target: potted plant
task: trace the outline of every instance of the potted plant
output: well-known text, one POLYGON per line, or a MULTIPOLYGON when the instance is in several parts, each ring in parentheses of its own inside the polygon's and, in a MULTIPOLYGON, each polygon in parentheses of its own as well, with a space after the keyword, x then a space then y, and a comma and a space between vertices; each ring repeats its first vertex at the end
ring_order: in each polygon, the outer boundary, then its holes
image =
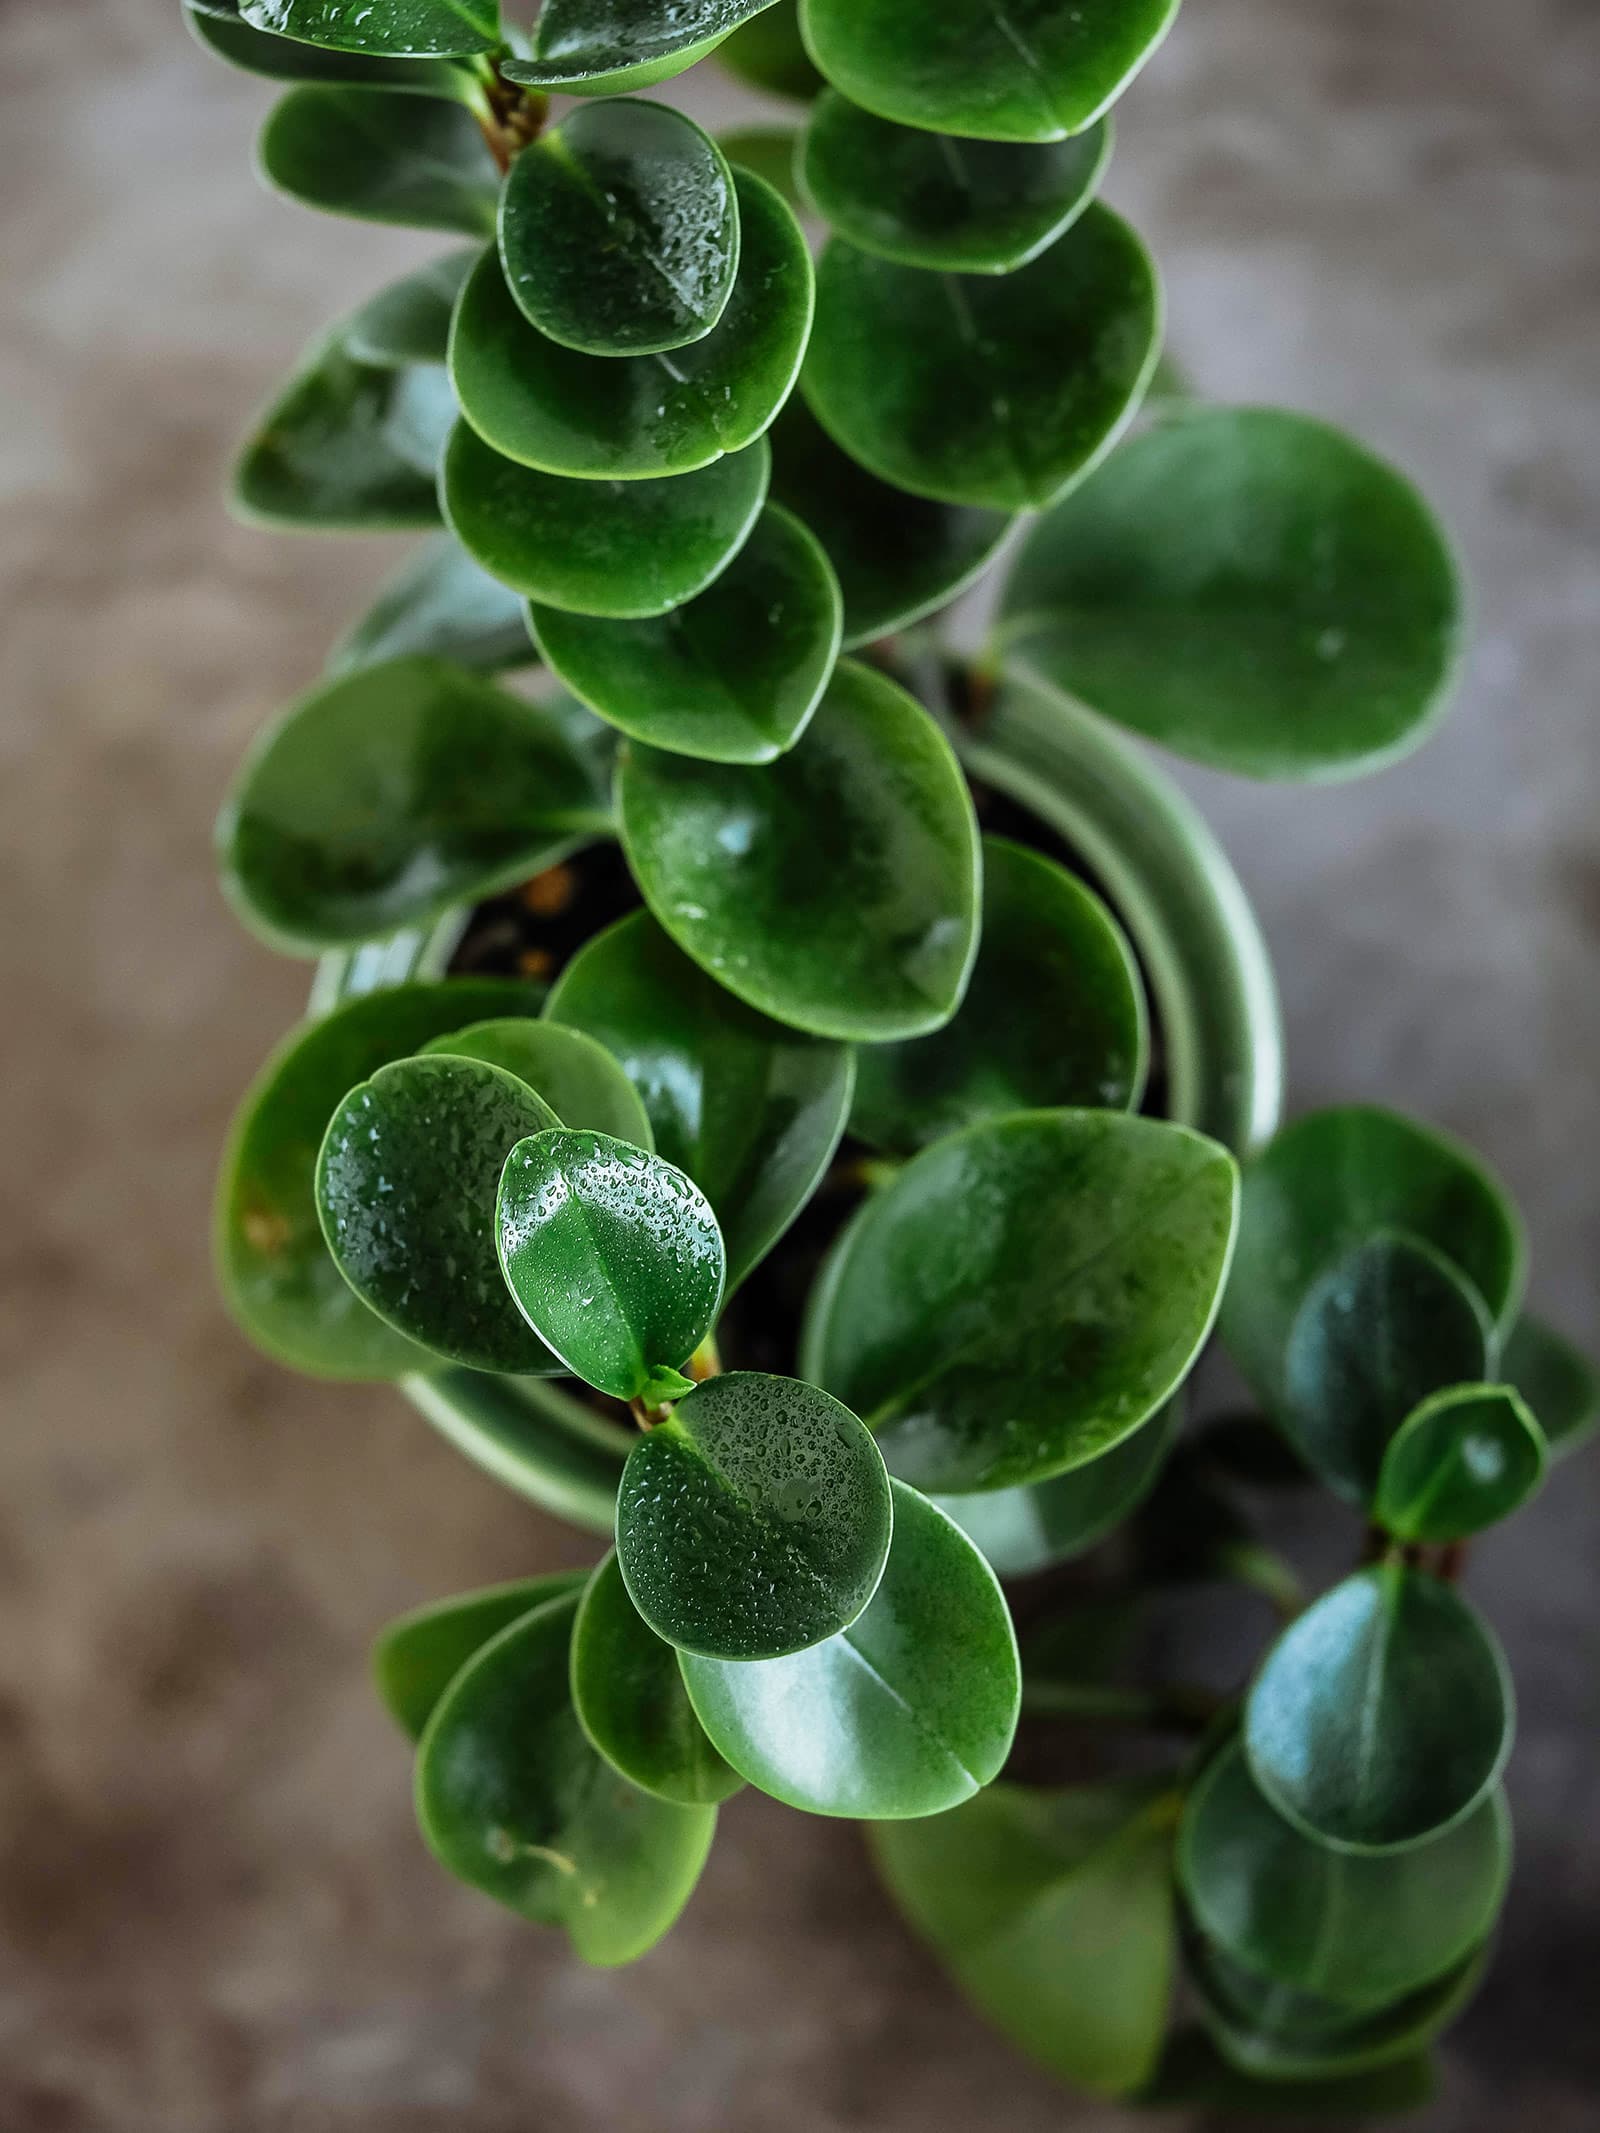
POLYGON ((1132 2098, 1400 2107, 1428 2091, 1427 2050, 1482 1976, 1509 1869, 1507 1663, 1459 1582, 1470 1536, 1516 1510, 1596 1421, 1594 1375, 1523 1303, 1525 1249, 1515 1208, 1469 1150, 1396 1112, 1345 1106, 1282 1123, 1279 1014, 1265 947, 1227 858, 1139 740, 1260 780, 1351 777, 1417 746, 1444 702, 1462 635, 1457 568, 1428 509, 1400 474, 1327 425, 1282 410, 1204 405, 1161 362, 1161 288, 1138 236, 1098 200, 1116 101, 1168 28, 1172 0, 1034 0, 1021 23, 973 0, 681 0, 546 0, 531 38, 481 0, 185 0, 191 28, 221 59, 287 84, 259 142, 267 182, 311 207, 445 232, 453 248, 336 321, 256 423, 233 475, 236 507, 270 525, 430 533, 240 770, 218 830, 224 885, 253 932, 315 965, 310 1009, 247 1094, 222 1166, 216 1236, 223 1292, 250 1339, 313 1376, 392 1381, 468 1458, 608 1544, 597 1565, 438 1600, 379 1637, 378 1688, 415 1748, 421 1833, 447 1869, 608 1965, 652 1947, 691 1895, 725 1798, 752 1784, 801 1811, 861 1820, 888 1889, 980 2010, 1068 2082, 1132 2098), (715 140, 653 90, 706 57, 806 107, 795 125, 715 140), (1346 1573, 1312 1596, 1272 1541, 1273 1507, 1314 1485, 1347 1508, 1346 1573), (1272 1612, 1249 1657, 1219 1635, 1178 1675, 1169 1628, 1221 1582, 1272 1612), (951 608, 987 572, 998 594, 977 650, 951 608), (1216 1331, 1249 1398, 1194 1374, 1216 1331))

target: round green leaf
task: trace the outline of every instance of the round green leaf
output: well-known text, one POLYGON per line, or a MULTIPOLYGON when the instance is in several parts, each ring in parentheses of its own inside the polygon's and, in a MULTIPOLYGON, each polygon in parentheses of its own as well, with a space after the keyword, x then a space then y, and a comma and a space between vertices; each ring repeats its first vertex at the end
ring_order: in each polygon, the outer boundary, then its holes
POLYGON ((839 588, 825 553, 805 527, 777 506, 767 506, 742 549, 705 592, 657 620, 596 620, 534 605, 530 625, 549 668, 577 697, 631 738, 692 758, 734 763, 768 763, 794 744, 814 712, 838 656, 842 614, 839 588))
POLYGON ((1313 2118, 1349 2126, 1415 2111, 1435 2099, 1439 2085, 1432 2059, 1424 2048, 1369 2070, 1298 2078, 1243 2072, 1224 2057, 1203 2027, 1195 2024, 1170 2036, 1153 2079, 1140 2090, 1137 2101, 1143 2111, 1203 2111, 1231 2129, 1239 2119, 1305 2120, 1313 2118))
POLYGON ((443 534, 424 544, 383 586, 372 606, 335 646, 325 669, 330 676, 417 655, 447 659, 457 665, 488 673, 533 663, 536 656, 527 628, 525 607, 520 597, 481 568, 453 538, 443 534))
POLYGON ((664 8, 658 0, 542 0, 532 61, 507 61, 501 68, 507 79, 556 88, 575 95, 620 93, 645 87, 679 73, 717 46, 730 31, 771 4, 773 0, 676 0, 664 8))
POLYGON ((433 1354, 481 1370, 537 1375, 556 1374, 563 1367, 524 1321, 501 1277, 495 1249, 495 1196, 507 1155, 520 1141, 554 1124, 555 1114, 524 1082, 487 1062, 451 1057, 413 1057, 381 1068, 344 1098, 330 1119, 317 1162, 316 1197, 324 1237, 347 1282, 382 1320, 433 1354))
POLYGON ((1034 144, 964 140, 889 122, 830 90, 818 102, 807 128, 800 171, 803 186, 819 213, 856 247, 904 265, 954 273, 1009 273, 1030 262, 1057 240, 1083 210, 1099 186, 1112 146, 1109 120, 1065 141, 1034 144))
POLYGON ((1198 1989, 1202 2011, 1221 2051, 1237 2069, 1263 2079, 1302 2083, 1351 2076, 1411 2057, 1455 2019, 1476 1991, 1487 1963, 1487 1948, 1476 1950, 1450 1973, 1383 2009, 1356 2012, 1335 2002, 1260 1978, 1216 1947, 1201 1942, 1190 1950, 1191 1978, 1198 1989))
POLYGON ((984 1122, 925 1149, 865 1205, 836 1250, 811 1298, 801 1368, 869 1420, 894 1471, 923 1489, 952 1494, 1037 1482, 1092 1460, 1133 1433, 1178 1388, 1209 1331, 1232 1249, 1238 1174, 1226 1151, 1184 1128, 1109 1112, 1050 1111, 984 1122))
POLYGON ((780 0, 732 32, 716 49, 716 63, 737 79, 769 95, 807 103, 826 85, 806 51, 799 30, 796 0, 780 0))
POLYGON ((1141 1780, 1047 1793, 1000 1782, 947 1815, 878 1825, 868 1832, 876 1863, 896 1901, 980 2012, 1021 2050, 1064 2080, 1103 2094, 1123 2094, 1138 2088, 1154 2068, 1165 2028, 1174 1964, 1171 1850, 1172 1800, 1141 1780))
POLYGON ((708 1202, 685 1173, 643 1149, 600 1132, 557 1129, 533 1132, 509 1153, 500 1187, 497 1220, 498 1249, 506 1283, 525 1317, 571 1371, 598 1389, 626 1401, 644 1396, 658 1375, 678 1370, 712 1330, 722 1300, 725 1266, 721 1237, 708 1202))
POLYGON ((239 0, 239 13, 261 31, 331 49, 372 56, 463 56, 491 51, 502 41, 496 0, 239 0))
POLYGON ((935 11, 915 0, 802 0, 801 20, 809 52, 828 80, 863 108, 912 127, 998 141, 1050 141, 1081 132, 1114 102, 1166 33, 1178 0, 1081 0, 1069 7, 1052 0, 942 0, 935 11))
POLYGON ((1147 1021, 1139 970, 1120 928, 1101 900, 1057 863, 1004 839, 983 841, 983 922, 978 956, 963 1004, 941 1031, 909 1042, 870 1046, 860 1055, 850 1131, 878 1148, 906 1154, 982 1118, 1023 1110, 1073 1106, 1136 1109, 1142 1095, 1148 1059, 1147 1021))
POLYGON ((1270 1805, 1309 1837, 1356 1853, 1398 1849, 1442 1833, 1471 1814, 1497 1782, 1511 1747, 1514 1711, 1504 1656, 1487 1625, 1455 1590, 1426 1574, 1390 1561, 1349 1576, 1295 1621, 1268 1654, 1246 1704, 1244 1741, 1252 1776, 1270 1805))
POLYGON ((315 345, 257 421, 234 466, 229 501, 239 516, 265 525, 362 532, 435 528, 440 518, 435 469, 456 414, 447 378, 434 366, 395 367, 358 361, 342 346, 338 329, 315 345))
POLYGON ((934 502, 894 488, 858 464, 827 435, 798 395, 787 403, 771 433, 774 495, 800 517, 820 540, 839 578, 844 601, 844 641, 847 649, 901 629, 953 599, 980 574, 999 549, 1015 521, 1010 513, 934 502))
POLYGON ((494 1636, 548 1601, 579 1592, 589 1578, 587 1570, 557 1572, 474 1591, 414 1610, 387 1625, 373 1647, 373 1669, 379 1693, 392 1716, 413 1740, 419 1739, 435 1707, 461 1669, 494 1636))
POLYGON ((1291 1326, 1285 1358, 1281 1422, 1298 1450, 1329 1486, 1357 1503, 1371 1504, 1388 1443, 1417 1403, 1443 1386, 1484 1378, 1494 1335, 1478 1294, 1448 1260, 1416 1238, 1381 1230, 1358 1244, 1314 1280, 1291 1326))
POLYGON ((547 711, 444 662, 414 657, 347 673, 309 693, 264 731, 244 764, 219 818, 218 839, 226 889, 244 920, 271 942, 298 953, 387 933, 521 881, 609 823, 591 772, 547 711))
POLYGON ((1502 1187, 1464 1144, 1432 1128, 1375 1107, 1351 1104, 1312 1113, 1286 1127, 1245 1171, 1238 1250, 1221 1318, 1222 1335, 1243 1373, 1269 1407, 1282 1411, 1286 1352, 1293 1322, 1317 1276, 1379 1230, 1398 1231, 1429 1245, 1469 1279, 1503 1337, 1515 1316, 1524 1277, 1525 1247, 1520 1220, 1502 1187))
POLYGON ((464 279, 479 256, 475 249, 462 249, 431 262, 379 290, 344 321, 338 330, 347 351, 360 362, 397 367, 413 364, 444 364, 447 356, 450 321, 464 279))
POLYGON ((893 1539, 881 1580, 869 1605, 853 1624, 822 1642, 786 1657, 750 1662, 682 1655, 682 1676, 701 1724, 731 1766, 762 1790, 805 1812, 874 1820, 939 1814, 959 1804, 996 1777, 1010 1750, 1020 1706, 1021 1674, 1010 1616, 992 1570, 954 1522, 915 1491, 895 1481, 893 1539))
POLYGON ((1044 821, 1103 885, 1139 954, 1162 1037, 1166 1116, 1209 1134, 1242 1155, 1257 1150, 1278 1127, 1283 1093, 1283 1043, 1277 991, 1266 945, 1237 875, 1207 824, 1173 780, 1117 729, 1051 691, 1007 683, 996 697, 980 731, 963 735, 963 755, 973 774, 1044 821))
POLYGON ((825 428, 848 453, 887 482, 935 500, 1007 511, 1044 508, 1092 471, 1133 416, 1157 359, 1162 302, 1153 264, 1133 231, 1103 206, 1091 202, 1066 236, 1030 264, 1004 276, 935 274, 886 261, 834 238, 819 266, 816 321, 804 373, 805 396, 825 428))
POLYGON ((206 0, 206 4, 185 4, 183 12, 194 38, 210 53, 242 71, 273 80, 351 83, 378 89, 440 96, 461 93, 464 76, 449 64, 431 60, 396 60, 316 46, 253 27, 228 0, 206 0))
POLYGON ((1508 1516, 1539 1490, 1548 1460, 1548 1448, 1539 1426, 1519 1395, 1509 1386, 1463 1383, 1426 1398, 1407 1419, 1385 1450, 1374 1509, 1375 1521, 1397 1538, 1410 1542, 1447 1542, 1467 1537, 1508 1516))
POLYGON ((385 91, 364 87, 310 82, 289 90, 268 116, 257 142, 257 168, 266 184, 311 208, 364 220, 464 233, 480 239, 494 232, 498 191, 496 175, 478 120, 461 102, 415 99, 401 103, 385 91))
POLYGON ((1398 473, 1330 426, 1281 410, 1217 407, 1175 411, 1132 442, 1031 534, 1005 592, 1000 636, 1007 660, 1062 688, 1088 706, 1185 755, 1223 769, 1259 777, 1328 778, 1354 775, 1410 751, 1426 733, 1455 669, 1463 627, 1457 570, 1441 530, 1417 492, 1398 473))
POLYGON ((605 1421, 550 1381, 458 1368, 433 1369, 426 1375, 411 1375, 400 1381, 408 1401, 452 1447, 504 1487, 568 1523, 608 1538, 614 1532, 617 1492, 633 1434, 605 1421))
POLYGON ((1381 2007, 1454 1969, 1488 1935, 1503 1898, 1510 1870, 1511 1825, 1503 1794, 1497 1791, 1440 1838, 1376 1858, 1334 1850, 1305 1836, 1272 1810, 1254 1783, 1242 1750, 1235 1743, 1212 1761, 1189 1799, 1179 1837, 1178 1876, 1199 1927, 1234 1959, 1263 1978, 1358 2008, 1381 2007))
POLYGON ((714 1804, 742 1788, 743 1781, 711 1744, 691 1704, 674 1650, 643 1621, 629 1596, 614 1551, 596 1569, 583 1594, 572 1636, 571 1686, 574 1705, 586 1736, 610 1765, 643 1790, 659 1798, 688 1805, 714 1804))
POLYGON ((776 1658, 817 1644, 853 1623, 873 1597, 889 1552, 892 1518, 889 1481, 871 1436, 853 1414, 818 1388, 793 1380, 745 1372, 715 1377, 696 1387, 630 1452, 618 1505, 616 1549, 629 1593, 646 1622, 681 1651, 740 1661, 776 1658))
POLYGON ((420 1050, 483 1060, 517 1076, 540 1096, 564 1126, 607 1135, 653 1151, 653 1131, 645 1108, 622 1066, 601 1044, 579 1031, 519 1016, 485 1020, 433 1039, 420 1050))
POLYGON ((484 440, 506 456, 546 472, 588 479, 639 479, 688 473, 749 445, 766 429, 792 389, 810 327, 815 284, 810 257, 796 217, 772 188, 750 173, 734 173, 741 234, 740 262, 732 293, 715 329, 687 347, 665 354, 602 357, 563 347, 530 325, 510 291, 497 256, 488 253, 467 282, 455 319, 449 363, 462 413, 484 440))
POLYGON ((643 1793, 607 1765, 585 1738, 571 1703, 567 1672, 576 1594, 547 1603, 494 1637, 454 1680, 429 1721, 418 1752, 415 1799, 421 1831, 438 1860, 458 1877, 535 1922, 564 1927, 581 1959, 604 1967, 629 1962, 645 1952, 673 1925, 699 1878, 715 1828, 715 1808, 672 1804, 643 1793))
POLYGON ((758 519, 768 488, 770 457, 762 439, 691 474, 644 484, 616 480, 580 481, 524 467, 488 447, 465 423, 457 423, 444 452, 439 486, 445 516, 462 546, 497 579, 548 608, 618 619, 641 619, 662 615, 703 591, 738 553, 758 519))
POLYGON ((352 1000, 290 1034, 267 1061, 236 1113, 219 1172, 214 1212, 214 1253, 224 1300, 246 1337, 272 1357, 314 1377, 382 1380, 425 1367, 430 1359, 371 1312, 342 1277, 324 1241, 317 1213, 314 1178, 318 1151, 334 1108, 353 1085, 474 1015, 534 1014, 539 996, 536 987, 502 980, 460 979, 441 984, 407 983, 352 1000))
POLYGON ((965 989, 977 941, 978 841, 970 797, 948 744, 926 712, 896 685, 864 666, 840 663, 801 741, 776 762, 762 766, 709 765, 633 744, 620 767, 617 788, 628 860, 654 916, 683 950, 748 1005, 815 1034, 870 1041, 922 1034, 948 1021, 965 989))
POLYGON ((619 1060, 642 1096, 660 1154, 693 1177, 710 1202, 725 1238, 730 1293, 769 1249, 813 1193, 833 1158, 850 1108, 854 1055, 841 1045, 807 1037, 755 1013, 689 961, 645 912, 638 911, 595 938, 564 968, 547 1002, 548 1019, 586 1031, 619 1060))
POLYGON ((500 198, 499 246, 507 287, 531 324, 564 347, 597 356, 641 355, 673 350, 703 338, 721 318, 733 286, 741 244, 731 171, 722 152, 693 121, 667 106, 631 98, 604 100, 576 108, 516 158, 500 198))
POLYGON ((1500 1375, 1520 1393, 1538 1422, 1553 1457, 1560 1459, 1590 1439, 1600 1425, 1600 1378, 1586 1357, 1556 1330, 1532 1314, 1525 1313, 1516 1320, 1501 1361, 1500 1375))
POLYGON ((1043 1483, 935 1499, 979 1548, 998 1576, 1005 1578, 1032 1574, 1076 1558, 1125 1521, 1153 1487, 1176 1435, 1183 1404, 1176 1399, 1108 1451, 1043 1483))

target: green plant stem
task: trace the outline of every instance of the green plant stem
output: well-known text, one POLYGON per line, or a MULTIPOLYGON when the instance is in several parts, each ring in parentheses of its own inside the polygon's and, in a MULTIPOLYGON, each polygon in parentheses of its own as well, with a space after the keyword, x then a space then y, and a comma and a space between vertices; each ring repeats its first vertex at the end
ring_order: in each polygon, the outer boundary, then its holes
POLYGON ((1258 1543, 1241 1541, 1223 1545, 1216 1553, 1216 1565, 1220 1574, 1261 1594, 1270 1604, 1281 1622, 1287 1624, 1305 1609, 1307 1598, 1299 1577, 1284 1557, 1258 1543))
POLYGON ((508 172, 515 157, 539 137, 548 118, 549 100, 546 95, 505 80, 500 74, 496 56, 484 55, 470 63, 473 87, 469 102, 481 126, 492 157, 502 175, 508 172))

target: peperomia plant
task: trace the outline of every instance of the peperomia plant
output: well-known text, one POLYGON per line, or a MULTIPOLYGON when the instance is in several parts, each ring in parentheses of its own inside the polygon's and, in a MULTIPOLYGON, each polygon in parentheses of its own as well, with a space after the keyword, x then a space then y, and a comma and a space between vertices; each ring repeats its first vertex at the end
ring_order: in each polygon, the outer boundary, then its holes
POLYGON ((543 1574, 424 1607, 378 1641, 379 1688, 415 1748, 422 1834, 446 1868, 608 1965, 643 1954, 689 1900, 724 1800, 748 1783, 805 1812, 864 1820, 888 1888, 981 2010, 1067 2080, 1136 2098, 1399 2107, 1427 2090, 1427 2048, 1480 1978, 1508 1874, 1509 1677, 1493 1633, 1459 1589, 1466 1541, 1522 1504, 1597 1420, 1596 1378, 1562 1338, 1523 1311, 1523 1234, 1503 1190, 1454 1140, 1376 1108, 1325 1109, 1280 1130, 1280 1044, 1271 969, 1235 876, 1191 806, 1123 731, 1249 777, 1343 778, 1414 747, 1440 707, 1460 646, 1458 574, 1432 516, 1401 476, 1325 424, 1279 410, 1205 405, 1160 363, 1161 289, 1139 237, 1094 197, 1112 148, 1109 109, 1165 33, 1173 0, 679 0, 547 0, 530 35, 481 0, 185 0, 191 28, 223 60, 290 84, 262 131, 262 174, 306 205, 467 239, 332 325, 260 419, 233 477, 237 508, 270 526, 431 532, 245 764, 219 828, 226 890, 252 930, 317 965, 309 1018, 263 1068, 226 1152, 216 1222, 223 1289, 248 1336, 303 1372, 397 1383, 431 1424, 510 1488, 611 1543, 592 1574, 543 1574), (716 139, 650 90, 710 54, 741 78, 809 106, 799 124, 716 139), (1315 1483, 1352 1509, 1347 1576, 1311 1601, 1262 1526, 1281 1490, 1315 1483), (1229 1585, 1266 1601, 1278 1630, 1256 1663, 1203 1610, 1229 1585), (1011 544, 991 631, 975 657, 951 604, 1011 544), (1184 1399, 1216 1325, 1253 1399, 1184 1399), (1197 2023, 1168 2035, 1178 1958, 1197 2023), (815 266, 802 214, 831 225, 815 266))

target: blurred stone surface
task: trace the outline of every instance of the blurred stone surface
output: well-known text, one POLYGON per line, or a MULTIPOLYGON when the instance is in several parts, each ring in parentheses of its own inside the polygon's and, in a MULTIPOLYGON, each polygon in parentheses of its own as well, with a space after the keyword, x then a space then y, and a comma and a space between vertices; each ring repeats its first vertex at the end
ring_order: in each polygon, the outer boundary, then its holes
MULTIPOLYGON (((9 2133, 961 2133, 1130 2124, 1034 2076, 957 2004, 875 1891, 855 1834, 741 1797, 680 1932, 636 1969, 599 1975, 439 1875, 413 1834, 405 1763, 363 1679, 369 1634, 399 1607, 586 1551, 471 1473, 388 1394, 301 1385, 245 1350, 214 1303, 204 1251, 210 1172, 235 1095, 301 1001, 304 975, 243 938, 213 887, 207 831, 222 785, 262 718, 301 683, 393 553, 381 543, 293 541, 232 526, 218 503, 219 472, 248 412, 325 317, 427 249, 419 239, 321 219, 254 189, 248 139, 270 92, 203 59, 166 0, 8 0, 0 21, 4 297, 0 344, 0 603, 5 1139, 0 1230, 0 2125, 9 2133)), ((1297 1104, 1368 1094, 1423 1110, 1481 1144, 1529 1208, 1540 1304, 1595 1341, 1600 755, 1595 742, 1600 510, 1600 17, 1588 0, 1195 1, 1123 111, 1112 194, 1145 225, 1167 269, 1175 351, 1208 393, 1295 403, 1348 422, 1414 471, 1455 524, 1477 589, 1478 639, 1453 716, 1424 754, 1370 785, 1284 793, 1183 773, 1230 843, 1281 960, 1297 1104)), ((1600 1945, 1600 1464, 1591 1457, 1476 1556, 1472 1586, 1505 1633, 1521 1681, 1520 1866, 1498 1968, 1447 2055, 1447 2090, 1420 2133, 1592 2129, 1600 2078, 1593 1991, 1600 1945)))

